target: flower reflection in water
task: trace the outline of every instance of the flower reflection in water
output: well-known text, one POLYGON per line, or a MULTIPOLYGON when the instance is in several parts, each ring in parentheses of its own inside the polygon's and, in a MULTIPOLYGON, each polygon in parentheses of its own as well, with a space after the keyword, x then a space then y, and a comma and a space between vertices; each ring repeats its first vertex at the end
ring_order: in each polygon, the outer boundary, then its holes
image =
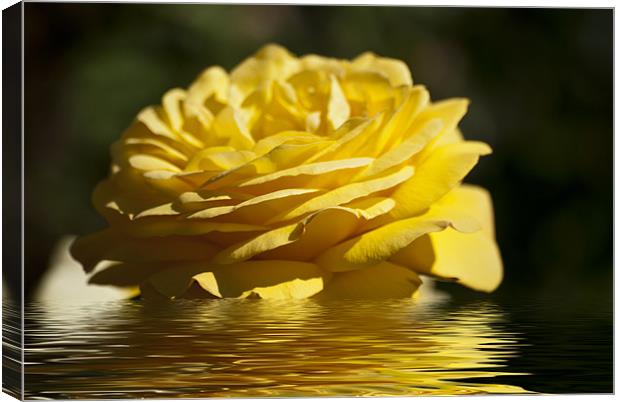
POLYGON ((441 395, 480 393, 519 393, 527 391, 519 387, 502 384, 502 374, 525 374, 507 371, 506 359, 519 353, 519 335, 502 329, 506 319, 498 306, 485 300, 457 307, 405 300, 319 302, 308 300, 280 302, 264 300, 185 300, 157 307, 135 301, 124 301, 77 306, 45 304, 31 304, 27 310, 26 325, 26 397, 69 398, 209 397, 256 396, 377 396, 430 394, 441 395), (481 384, 471 380, 482 377, 495 383, 481 384))

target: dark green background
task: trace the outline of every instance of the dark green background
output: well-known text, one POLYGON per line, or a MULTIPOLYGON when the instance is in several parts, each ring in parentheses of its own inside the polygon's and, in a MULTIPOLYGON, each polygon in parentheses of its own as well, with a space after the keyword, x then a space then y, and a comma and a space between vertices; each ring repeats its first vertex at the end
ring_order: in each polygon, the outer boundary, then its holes
POLYGON ((367 50, 404 60, 411 68, 415 82, 427 85, 434 99, 463 96, 473 101, 461 126, 467 138, 488 141, 495 153, 483 159, 467 179, 491 190, 496 210, 497 238, 504 257, 506 276, 498 294, 505 298, 517 292, 565 297, 572 299, 610 297, 612 291, 613 25, 613 10, 441 8, 394 7, 334 7, 91 4, 26 4, 25 28, 25 255, 27 292, 32 290, 48 264, 50 250, 60 235, 88 233, 104 226, 90 204, 90 194, 96 183, 108 173, 109 147, 143 106, 159 102, 160 97, 169 87, 186 87, 203 68, 217 64, 229 69, 267 42, 281 43, 296 54, 315 53, 347 59, 367 50))

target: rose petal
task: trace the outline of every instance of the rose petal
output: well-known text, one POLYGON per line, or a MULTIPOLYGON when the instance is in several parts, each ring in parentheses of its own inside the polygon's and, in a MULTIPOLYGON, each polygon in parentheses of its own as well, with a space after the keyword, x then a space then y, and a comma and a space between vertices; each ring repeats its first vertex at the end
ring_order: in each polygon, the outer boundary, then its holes
POLYGON ((127 232, 132 235, 138 237, 181 235, 190 236, 207 234, 213 232, 261 232, 270 228, 264 226, 230 222, 216 222, 210 221, 206 222, 198 220, 180 219, 159 219, 153 218, 137 220, 127 227, 127 232))
POLYGON ((350 116, 350 108, 336 77, 332 75, 330 78, 331 82, 331 88, 330 95, 327 107, 327 119, 331 126, 332 130, 335 130, 341 126, 350 116))
POLYGON ((309 222, 305 225, 305 229, 298 239, 276 248, 257 255, 256 258, 307 261, 314 259, 324 250, 337 244, 358 232, 365 222, 389 212, 394 205, 393 200, 383 197, 370 197, 349 204, 345 207, 330 208, 311 215, 309 222))
POLYGON ((390 260, 403 265, 414 265, 413 269, 417 272, 454 281, 475 290, 490 292, 496 289, 502 281, 503 273, 503 267, 499 250, 494 240, 481 231, 473 233, 462 233, 450 228, 441 232, 428 234, 432 252, 429 257, 429 250, 419 250, 414 243, 390 259, 390 260), (431 264, 420 265, 419 261, 421 257, 409 258, 412 253, 424 253, 427 260, 432 260, 431 264), (412 264, 411 260, 417 260, 418 264, 412 264))
POLYGON ((420 114, 426 109, 430 99, 430 95, 424 86, 417 86, 412 88, 405 88, 401 90, 404 96, 403 100, 387 121, 381 131, 381 135, 372 136, 367 146, 375 151, 377 156, 398 145, 405 138, 413 136, 424 124, 420 125, 413 125, 420 114))
POLYGON ((196 275, 193 278, 200 286, 208 292, 218 297, 229 297, 246 298, 256 295, 264 299, 298 299, 310 297, 321 291, 329 277, 329 273, 323 272, 314 264, 289 261, 269 260, 271 261, 253 261, 231 265, 196 275))
POLYGON ((352 67, 363 71, 369 69, 384 75, 390 80, 392 86, 411 85, 413 83, 410 71, 407 65, 400 60, 382 57, 379 57, 371 52, 365 52, 352 61, 352 67))
POLYGON ((412 218, 398 220, 384 225, 325 250, 316 260, 322 268, 336 272, 360 269, 388 259, 424 234, 441 231, 451 225, 461 231, 472 232, 479 230, 481 226, 474 216, 463 210, 458 203, 458 194, 454 194, 436 203, 430 210, 423 214, 412 218))
POLYGON ((122 261, 132 263, 136 263, 166 261, 207 260, 213 257, 220 249, 199 237, 185 237, 175 236, 140 238, 131 238, 124 234, 110 229, 102 231, 78 238, 71 246, 71 252, 74 258, 82 264, 86 272, 92 271, 100 260, 122 261))
POLYGON ((316 193, 322 191, 317 189, 285 189, 263 195, 251 198, 238 204, 230 206, 221 206, 204 209, 194 213, 187 218, 192 219, 209 219, 226 216, 227 220, 231 221, 240 222, 264 223, 280 211, 287 210, 297 206, 309 198, 316 196, 316 193))
POLYGON ((254 146, 255 141, 248 128, 247 120, 248 118, 241 110, 229 106, 222 109, 216 116, 213 122, 213 132, 216 136, 225 140, 225 144, 233 147, 237 149, 250 149, 254 146))
POLYGON ((231 85, 231 89, 230 100, 235 106, 240 104, 252 90, 258 87, 264 82, 277 79, 285 79, 296 72, 299 68, 299 61, 295 58, 285 49, 276 45, 266 45, 257 52, 254 56, 247 59, 233 70, 230 75, 231 85))
POLYGON ((227 100, 229 81, 227 73, 220 67, 210 67, 203 71, 197 79, 192 83, 187 92, 184 104, 185 112, 186 116, 196 116, 205 126, 209 125, 217 111, 208 107, 208 101, 213 97, 216 101, 223 102, 227 100))
POLYGON ((273 218, 269 223, 273 223, 293 219, 311 212, 317 211, 326 208, 341 205, 356 199, 391 188, 403 182, 412 176, 414 169, 410 166, 405 166, 400 169, 390 174, 386 174, 378 178, 358 182, 349 184, 312 198, 291 211, 286 212, 273 218))
POLYGON ((412 135, 396 147, 383 154, 379 157, 361 173, 356 179, 367 177, 371 177, 392 167, 409 161, 414 155, 422 150, 426 144, 439 133, 442 127, 441 120, 436 119, 430 121, 417 132, 412 135))
POLYGON ((130 165, 135 168, 143 171, 162 170, 174 172, 180 172, 181 170, 178 166, 165 160, 155 156, 146 154, 137 154, 130 156, 129 161, 130 165))
POLYGON ((376 299, 399 298, 408 298, 412 297, 422 282, 416 273, 406 268, 387 262, 383 262, 372 266, 352 271, 335 273, 326 285, 324 290, 314 297, 318 299, 376 299))
POLYGON ((419 114, 415 120, 412 129, 414 130, 428 121, 435 119, 441 119, 443 123, 443 128, 439 135, 434 140, 425 150, 423 155, 431 152, 437 147, 452 141, 445 141, 444 137, 453 137, 453 133, 457 129, 457 125, 466 113, 469 105, 469 100, 464 98, 453 98, 430 104, 423 110, 419 114))
POLYGON ((411 179, 404 183, 391 196, 396 200, 397 205, 392 212, 393 218, 399 218, 411 216, 418 214, 428 208, 436 201, 457 185, 473 167, 478 161, 480 155, 486 155, 492 151, 486 144, 479 142, 465 142, 440 146, 425 159, 416 164, 416 173, 411 179))
POLYGON ((314 264, 298 262, 270 260, 272 261, 249 261, 223 266, 210 263, 199 263, 180 265, 159 272, 149 277, 148 284, 160 294, 168 298, 181 297, 195 280, 207 292, 218 297, 249 297, 254 293, 265 298, 305 298, 317 293, 322 290, 324 281, 329 279, 330 274, 322 271, 314 264))
MULTIPOLYGON (((321 175, 327 173, 335 172, 342 173, 343 170, 356 169, 369 165, 374 160, 371 158, 353 158, 349 159, 337 160, 322 162, 311 163, 287 169, 281 170, 268 174, 247 180, 239 184, 239 187, 245 187, 259 185, 275 181, 282 178, 288 177, 321 175)), ((303 182, 308 182, 307 179, 303 182)))
POLYGON ((334 207, 321 210, 298 222, 265 232, 257 236, 233 245, 223 250, 215 256, 214 261, 218 263, 225 264, 246 260, 255 256, 278 259, 305 260, 315 256, 321 251, 340 242, 355 233, 361 224, 388 211, 393 205, 393 200, 378 197, 373 199, 362 201, 349 207, 334 207))
POLYGON ((454 208, 459 208, 475 217, 481 226, 481 230, 473 233, 461 233, 450 228, 438 233, 432 233, 415 241, 395 254, 390 260, 397 263, 423 273, 454 280, 472 289, 489 292, 495 290, 501 282, 503 274, 502 260, 494 238, 494 230, 492 204, 488 192, 478 187, 464 185, 452 191, 448 198, 452 198, 451 202, 454 208))
POLYGON ((161 107, 147 107, 139 113, 136 119, 136 123, 131 126, 129 130, 138 129, 140 124, 144 125, 150 133, 174 140, 180 140, 180 137, 169 127, 162 116, 163 110, 161 107))

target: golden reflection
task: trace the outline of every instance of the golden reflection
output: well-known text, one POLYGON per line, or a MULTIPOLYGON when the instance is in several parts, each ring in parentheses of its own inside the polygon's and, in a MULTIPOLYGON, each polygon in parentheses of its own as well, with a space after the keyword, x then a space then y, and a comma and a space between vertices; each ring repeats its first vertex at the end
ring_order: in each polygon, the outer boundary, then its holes
POLYGON ((525 389, 502 383, 502 374, 521 374, 508 371, 506 360, 519 353, 519 336, 502 329, 506 319, 498 306, 488 302, 467 304, 456 308, 449 305, 418 303, 412 300, 319 302, 310 300, 280 302, 264 300, 194 300, 154 306, 136 302, 115 302, 70 308, 65 305, 31 305, 27 314, 26 397, 68 398, 161 397, 199 397, 447 395, 481 393, 524 393, 525 389), (495 377, 494 384, 476 384, 473 378, 495 377))

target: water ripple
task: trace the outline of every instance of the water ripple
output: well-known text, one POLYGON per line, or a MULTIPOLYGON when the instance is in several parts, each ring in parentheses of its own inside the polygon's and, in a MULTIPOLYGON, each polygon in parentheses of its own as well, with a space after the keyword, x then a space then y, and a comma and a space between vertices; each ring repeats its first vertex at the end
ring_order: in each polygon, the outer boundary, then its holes
POLYGON ((259 300, 186 300, 163 306, 153 306, 136 301, 128 301, 75 306, 32 304, 26 308, 26 398, 95 399, 110 398, 312 396, 373 396, 526 392, 523 388, 502 382, 503 376, 528 375, 508 367, 507 361, 521 353, 526 344, 521 333, 507 328, 507 314, 496 304, 489 302, 471 302, 458 307, 420 305, 411 300, 373 301, 347 301, 320 303, 315 301, 279 302, 259 300))

